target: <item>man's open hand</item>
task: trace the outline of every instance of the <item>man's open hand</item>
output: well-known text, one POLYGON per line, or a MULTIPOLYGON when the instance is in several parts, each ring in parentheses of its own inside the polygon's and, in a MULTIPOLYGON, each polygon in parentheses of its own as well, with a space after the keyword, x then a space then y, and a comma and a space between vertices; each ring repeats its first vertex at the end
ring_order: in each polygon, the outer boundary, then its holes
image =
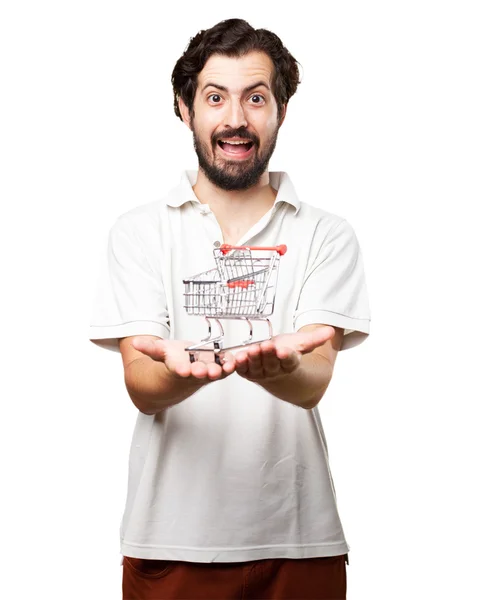
POLYGON ((133 347, 137 350, 156 361, 163 362, 172 375, 176 377, 203 380, 214 380, 223 379, 235 371, 235 363, 233 355, 229 352, 222 353, 224 363, 220 366, 214 362, 214 356, 213 352, 199 352, 200 360, 190 363, 189 352, 184 349, 195 342, 179 340, 153 340, 137 336, 132 341, 133 347))
POLYGON ((234 357, 236 365, 236 372, 241 376, 251 381, 262 381, 292 372, 298 368, 302 355, 309 353, 326 342, 335 335, 335 329, 331 326, 323 326, 311 331, 276 335, 270 340, 249 346, 245 349, 238 351, 234 357))

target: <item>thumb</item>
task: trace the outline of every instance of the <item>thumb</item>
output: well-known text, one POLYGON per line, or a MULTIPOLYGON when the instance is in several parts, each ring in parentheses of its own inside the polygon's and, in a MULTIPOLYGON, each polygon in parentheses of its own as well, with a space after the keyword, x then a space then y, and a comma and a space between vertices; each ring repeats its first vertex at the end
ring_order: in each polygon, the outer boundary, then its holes
POLYGON ((330 339, 334 337, 335 333, 334 327, 330 326, 325 326, 321 327, 318 327, 311 331, 301 332, 304 336, 298 346, 298 351, 303 354, 311 352, 317 347, 322 345, 330 339))
POLYGON ((135 337, 131 343, 134 348, 155 360, 163 362, 166 358, 166 353, 164 345, 162 340, 153 340, 145 338, 139 337, 135 337))

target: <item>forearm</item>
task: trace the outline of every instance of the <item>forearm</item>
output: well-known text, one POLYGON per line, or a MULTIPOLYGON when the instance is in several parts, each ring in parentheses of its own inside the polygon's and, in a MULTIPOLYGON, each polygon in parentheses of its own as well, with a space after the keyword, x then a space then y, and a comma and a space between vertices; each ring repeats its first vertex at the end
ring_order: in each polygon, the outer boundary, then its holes
POLYGON ((131 362, 125 371, 125 385, 132 401, 140 412, 150 415, 156 414, 173 405, 180 403, 211 381, 206 378, 202 380, 194 378, 174 376, 163 363, 146 356, 131 362))
POLYGON ((312 352, 301 357, 300 365, 292 373, 286 374, 256 382, 279 399, 286 401, 306 409, 310 409, 317 405, 328 388, 332 375, 331 367, 328 362, 312 352))

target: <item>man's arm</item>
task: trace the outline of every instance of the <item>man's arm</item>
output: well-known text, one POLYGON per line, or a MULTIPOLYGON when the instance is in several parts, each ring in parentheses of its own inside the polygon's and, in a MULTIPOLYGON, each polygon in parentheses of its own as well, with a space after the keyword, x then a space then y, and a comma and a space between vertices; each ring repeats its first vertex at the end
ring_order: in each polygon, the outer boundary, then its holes
POLYGON ((264 342, 238 354, 236 358, 238 374, 260 385, 278 398, 306 409, 312 409, 318 404, 328 387, 332 377, 336 357, 341 345, 344 329, 318 324, 303 326, 298 333, 275 336, 272 341, 264 342), (330 334, 334 329, 334 335, 330 334), (329 328, 321 331, 325 327, 329 328))
POLYGON ((234 362, 226 361, 222 367, 213 362, 208 364, 202 362, 190 363, 188 353, 183 349, 188 345, 188 341, 164 340, 156 336, 143 335, 126 337, 119 340, 119 346, 123 361, 125 385, 132 401, 139 411, 148 415, 152 415, 181 402, 209 383, 227 376, 234 371, 234 362), (133 347, 133 340, 137 347, 133 347))

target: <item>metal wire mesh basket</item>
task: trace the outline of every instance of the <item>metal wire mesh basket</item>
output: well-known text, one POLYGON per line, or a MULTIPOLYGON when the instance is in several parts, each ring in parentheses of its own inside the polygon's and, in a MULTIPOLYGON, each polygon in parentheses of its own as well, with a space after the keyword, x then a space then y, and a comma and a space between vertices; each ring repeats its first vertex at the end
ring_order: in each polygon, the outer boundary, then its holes
MULTIPOLYGON (((222 347, 224 332, 219 319, 244 319, 250 324, 250 338, 239 345, 252 343, 252 326, 250 320, 267 320, 270 330, 269 340, 272 336, 271 325, 267 317, 273 313, 280 259, 287 249, 285 245, 272 247, 246 246, 234 246, 223 244, 213 250, 216 267, 183 280, 184 286, 185 309, 189 315, 202 315, 207 319, 210 335, 199 344, 185 348, 189 350, 203 349, 215 351, 215 361, 219 363, 218 354, 222 347), (211 326, 210 317, 216 321, 221 333, 215 338, 211 338, 211 326), (212 341, 214 348, 204 347, 212 341)), ((195 355, 190 352, 190 360, 195 361, 195 355)))

